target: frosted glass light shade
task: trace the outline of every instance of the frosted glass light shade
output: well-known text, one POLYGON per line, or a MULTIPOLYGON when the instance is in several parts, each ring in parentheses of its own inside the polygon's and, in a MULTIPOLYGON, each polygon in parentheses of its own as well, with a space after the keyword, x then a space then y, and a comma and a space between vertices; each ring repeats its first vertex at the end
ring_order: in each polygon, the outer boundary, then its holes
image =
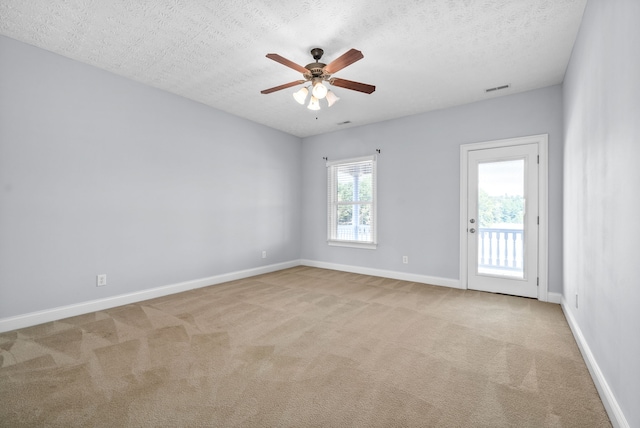
POLYGON ((308 91, 307 87, 302 87, 300 90, 296 91, 293 95, 294 99, 300 104, 303 105, 305 102, 307 95, 309 91, 308 91))
POLYGON ((320 106, 319 101, 315 96, 312 96, 310 100, 309 104, 307 108, 311 110, 320 110, 320 106))
POLYGON ((312 93, 315 98, 320 99, 324 98, 326 95, 328 90, 327 89, 322 83, 318 82, 313 87, 312 93))
POLYGON ((329 108, 330 107, 337 102, 340 98, 336 96, 333 92, 329 90, 326 95, 326 99, 328 103, 329 108))

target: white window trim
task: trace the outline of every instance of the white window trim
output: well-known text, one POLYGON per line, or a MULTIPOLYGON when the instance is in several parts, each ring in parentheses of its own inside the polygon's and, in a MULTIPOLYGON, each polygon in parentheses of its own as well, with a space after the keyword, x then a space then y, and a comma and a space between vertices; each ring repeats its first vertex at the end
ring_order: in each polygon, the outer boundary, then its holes
POLYGON ((327 173, 327 243, 331 246, 346 247, 366 249, 377 249, 377 159, 376 155, 367 156, 354 158, 331 161, 326 161, 327 173), (373 220, 372 229, 373 242, 352 241, 332 239, 332 221, 331 212, 333 208, 333 201, 329 191, 329 184, 332 180, 330 175, 332 171, 331 167, 337 165, 360 162, 366 161, 373 161, 373 178, 372 201, 371 207, 373 220))

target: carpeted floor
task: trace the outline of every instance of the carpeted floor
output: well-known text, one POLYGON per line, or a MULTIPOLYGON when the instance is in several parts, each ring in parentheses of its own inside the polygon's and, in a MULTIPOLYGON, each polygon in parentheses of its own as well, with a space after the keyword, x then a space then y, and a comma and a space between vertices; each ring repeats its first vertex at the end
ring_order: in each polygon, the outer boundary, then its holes
POLYGON ((559 305, 529 299, 454 289, 307 267, 299 267, 0 334, 0 427, 78 426, 101 427, 141 426, 166 427, 600 427, 611 425, 559 305))

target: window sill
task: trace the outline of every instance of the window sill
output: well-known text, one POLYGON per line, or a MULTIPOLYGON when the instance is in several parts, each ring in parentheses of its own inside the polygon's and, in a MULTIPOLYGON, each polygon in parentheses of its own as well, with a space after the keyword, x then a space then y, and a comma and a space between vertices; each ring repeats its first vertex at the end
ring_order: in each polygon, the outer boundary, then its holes
POLYGON ((328 245, 330 246, 349 247, 354 248, 369 249, 374 250, 378 247, 376 243, 372 243, 353 241, 342 241, 328 240, 328 245))

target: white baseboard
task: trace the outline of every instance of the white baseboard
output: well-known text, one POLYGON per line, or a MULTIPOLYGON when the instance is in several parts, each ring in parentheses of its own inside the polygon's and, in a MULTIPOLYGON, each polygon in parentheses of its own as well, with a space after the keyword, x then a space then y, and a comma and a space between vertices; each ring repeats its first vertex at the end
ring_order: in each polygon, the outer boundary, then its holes
POLYGON ((428 284, 456 288, 462 288, 458 279, 443 278, 403 272, 386 270, 364 267, 323 262, 304 259, 299 261, 301 265, 361 274, 389 278, 394 279, 428 284))
MULTIPOLYGON (((361 274, 447 287, 460 289, 464 289, 459 280, 404 272, 370 268, 303 259, 265 266, 183 282, 116 296, 51 309, 0 319, 0 332, 4 332, 79 315, 151 299, 190 290, 285 269, 301 265, 361 274)), ((548 301, 554 303, 561 303, 562 295, 558 293, 548 293, 548 301)))
POLYGON ((158 287, 141 291, 44 310, 6 318, 0 318, 0 332, 5 332, 93 312, 173 294, 194 289, 236 280, 302 265, 396 279, 430 284, 455 288, 460 288, 458 280, 420 275, 400 272, 305 260, 292 260, 292 261, 239 271, 158 287))
POLYGON ((562 298, 561 306, 570 327, 582 354, 595 385, 611 422, 614 427, 625 428, 629 428, 630 426, 627 421, 596 360, 579 326, 571 311, 568 308, 568 304, 567 299, 562 298))
POLYGON ((27 327, 93 312, 142 301, 190 290, 276 271, 301 265, 299 259, 287 262, 280 263, 198 279, 154 288, 126 294, 64 306, 7 318, 0 319, 0 332, 4 332, 27 327))
POLYGON ((549 292, 547 294, 547 302, 551 303, 560 304, 561 304, 563 299, 563 295, 561 293, 549 292))

